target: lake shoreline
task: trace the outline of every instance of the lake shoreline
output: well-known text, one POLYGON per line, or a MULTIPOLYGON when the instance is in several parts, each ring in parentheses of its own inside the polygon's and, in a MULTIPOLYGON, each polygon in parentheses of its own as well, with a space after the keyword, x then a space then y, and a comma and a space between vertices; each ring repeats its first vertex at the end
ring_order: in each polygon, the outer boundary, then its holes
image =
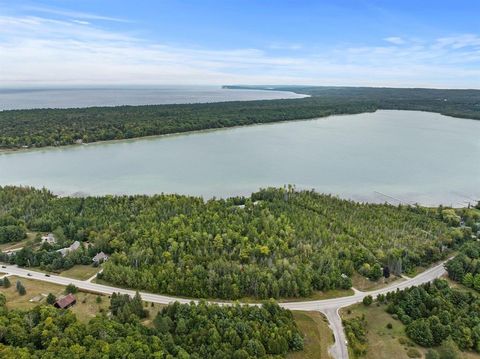
POLYGON ((106 144, 104 145, 119 143, 152 139, 174 137, 185 135, 189 135, 207 133, 219 131, 267 125, 273 125, 283 123, 289 123, 311 121, 321 119, 326 119, 331 117, 355 115, 359 115, 367 113, 374 113, 380 111, 397 111, 395 110, 385 110, 377 109, 374 111, 369 111, 352 114, 351 113, 345 114, 336 114, 319 117, 277 121, 230 126, 228 127, 218 127, 188 131, 167 133, 165 134, 152 135, 137 137, 118 139, 97 141, 56 146, 50 146, 6 149, 0 148, 0 155, 19 153, 31 152, 45 150, 52 150, 66 148, 78 148, 84 146, 97 145, 106 144))
POLYGON ((94 142, 89 144, 26 149, 0 154, 0 184, 46 188, 59 196, 74 197, 113 195, 150 195, 162 193, 201 197, 205 199, 247 196, 261 188, 278 187, 293 183, 298 189, 310 190, 361 203, 383 203, 413 205, 463 207, 480 199, 477 183, 480 176, 480 168, 476 165, 479 154, 478 137, 480 123, 474 120, 462 121, 435 113, 414 111, 379 110, 372 112, 331 116, 200 130, 136 138, 94 142))
POLYGON ((206 133, 216 131, 242 128, 265 125, 270 125, 282 123, 286 123, 308 121, 319 119, 323 119, 338 116, 342 116, 357 115, 369 113, 375 113, 381 111, 419 112, 436 114, 457 119, 475 121, 480 121, 475 119, 436 112, 424 110, 412 110, 386 109, 378 108, 373 111, 367 111, 356 113, 333 114, 321 117, 306 118, 296 119, 280 120, 268 122, 262 122, 243 125, 239 125, 222 127, 215 127, 204 129, 168 133, 119 139, 94 141, 93 142, 77 143, 64 145, 21 148, 0 148, 0 155, 38 151, 39 150, 50 150, 64 148, 71 148, 91 145, 116 143, 146 139, 152 139, 172 136, 191 135, 189 134, 206 133))

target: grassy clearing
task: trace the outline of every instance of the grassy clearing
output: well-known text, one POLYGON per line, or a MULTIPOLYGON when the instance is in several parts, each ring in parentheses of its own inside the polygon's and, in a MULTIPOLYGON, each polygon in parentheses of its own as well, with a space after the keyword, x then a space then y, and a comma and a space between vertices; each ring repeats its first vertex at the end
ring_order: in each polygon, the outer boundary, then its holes
POLYGON ((82 280, 86 280, 90 278, 101 270, 101 267, 95 267, 91 265, 75 265, 75 266, 67 270, 60 272, 60 276, 72 278, 82 280))
POLYGON ((294 319, 304 336, 304 350, 300 352, 295 352, 287 354, 287 359, 329 359, 328 349, 334 342, 332 332, 328 326, 328 322, 324 315, 318 312, 294 311, 293 312, 294 319))
MULTIPOLYGON (((64 295, 65 286, 34 280, 10 276, 11 287, 7 288, 0 287, 0 292, 4 294, 7 300, 7 308, 25 310, 30 309, 41 304, 47 304, 45 299, 49 292, 58 297, 64 295), (18 294, 15 287, 17 280, 20 280, 26 289, 26 295, 22 296, 18 294), (35 301, 29 301, 32 299, 40 299, 35 301)), ((98 295, 92 293, 82 292, 75 294, 78 303, 69 309, 76 314, 80 320, 87 321, 92 318, 102 310, 108 311, 109 301, 107 297, 102 297, 102 303, 96 303, 96 299, 98 295)))
MULTIPOLYGON (((38 305, 45 305, 47 293, 51 293, 58 297, 64 295, 65 286, 40 281, 10 276, 9 278, 12 285, 8 288, 0 287, 0 292, 5 295, 7 302, 7 309, 13 309, 26 310, 31 309, 38 305), (15 288, 17 280, 20 280, 26 289, 26 295, 20 296, 15 288), (41 300, 29 301, 34 298, 41 300)), ((68 309, 75 313, 79 320, 83 322, 87 322, 92 318, 101 313, 108 313, 110 303, 109 296, 99 295, 94 293, 79 291, 75 296, 77 300, 76 304, 68 309), (100 297, 100 303, 96 300, 100 297)), ((153 326, 153 320, 157 314, 165 305, 155 303, 145 302, 145 307, 149 312, 149 316, 142 322, 148 326, 153 326)))
POLYGON ((400 282, 406 279, 392 275, 388 278, 381 277, 378 281, 373 281, 355 272, 352 277, 352 286, 357 289, 361 291, 370 291, 380 289, 385 287, 395 282, 400 282))
POLYGON ((34 280, 21 278, 14 276, 8 276, 12 286, 8 288, 0 287, 0 292, 5 295, 7 302, 7 309, 19 309, 23 310, 30 309, 39 304, 44 304, 46 295, 51 293, 57 296, 63 295, 64 287, 60 285, 53 284, 34 280), (19 279, 26 289, 26 295, 20 296, 16 290, 16 283, 19 279), (44 295, 44 297, 41 301, 35 302, 30 302, 30 299, 44 295))
POLYGON ((35 241, 36 235, 37 237, 37 232, 27 232, 27 238, 24 239, 18 242, 12 242, 0 244, 0 251, 5 251, 12 250, 28 246, 38 245, 35 241))
POLYGON ((351 289, 343 290, 345 289, 336 289, 334 290, 330 290, 326 292, 318 291, 312 294, 311 296, 299 298, 291 298, 279 299, 278 301, 279 303, 284 302, 307 301, 310 300, 319 300, 335 298, 342 297, 350 296, 354 295, 354 291, 351 289))
POLYGON ((407 350, 413 347, 424 354, 426 350, 410 341, 406 336, 405 331, 405 326, 399 321, 392 318, 385 310, 386 306, 382 305, 377 307, 376 303, 369 307, 366 307, 362 304, 357 304, 341 310, 341 316, 345 319, 365 315, 367 322, 368 352, 364 358, 369 359, 383 359, 387 358, 396 359, 408 359, 407 350), (393 325, 392 330, 386 327, 389 322, 393 325))
MULTIPOLYGON (((345 319, 365 315, 367 322, 367 326, 368 348, 366 356, 361 357, 367 359, 408 359, 407 350, 411 348, 417 349, 424 356, 428 349, 419 346, 411 341, 405 334, 405 327, 399 320, 395 320, 385 311, 386 307, 385 305, 378 306, 374 303, 371 307, 366 307, 362 304, 357 304, 341 310, 341 316, 345 319), (386 327, 388 323, 392 323, 392 330, 386 327)), ((480 359, 480 354, 472 352, 460 352, 460 358, 465 359, 480 359)), ((356 358, 351 353, 350 358, 356 358)))

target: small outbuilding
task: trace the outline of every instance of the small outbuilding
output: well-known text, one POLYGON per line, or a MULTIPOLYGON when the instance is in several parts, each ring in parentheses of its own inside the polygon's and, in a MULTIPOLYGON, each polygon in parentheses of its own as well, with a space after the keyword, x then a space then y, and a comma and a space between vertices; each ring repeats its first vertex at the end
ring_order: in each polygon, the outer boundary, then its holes
POLYGON ((56 239, 54 235, 52 233, 48 233, 47 235, 41 237, 41 242, 43 243, 54 244, 56 243, 56 239))
POLYGON ((69 294, 58 299, 54 304, 54 306, 61 309, 65 309, 70 307, 76 304, 76 299, 74 295, 70 293, 69 294))

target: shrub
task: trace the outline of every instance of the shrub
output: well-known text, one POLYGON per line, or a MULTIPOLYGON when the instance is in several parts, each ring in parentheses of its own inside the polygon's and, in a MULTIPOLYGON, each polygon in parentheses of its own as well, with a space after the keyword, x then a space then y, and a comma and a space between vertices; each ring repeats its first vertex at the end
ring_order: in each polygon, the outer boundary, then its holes
POLYGON ((22 283, 19 281, 17 281, 16 284, 16 289, 19 294, 23 296, 24 295, 26 294, 26 290, 22 283))
POLYGON ((440 354, 436 351, 432 349, 429 349, 426 354, 425 357, 425 359, 440 359, 440 354))
POLYGON ((11 285, 11 283, 9 279, 7 278, 9 277, 4 277, 3 281, 3 285, 5 288, 9 288, 11 285))
POLYGON ((392 323, 388 323, 386 326, 387 329, 392 329, 393 327, 392 323))
POLYGON ((363 298, 363 303, 365 306, 369 306, 373 303, 373 299, 371 295, 367 295, 367 296, 363 298))
POLYGON ((53 305, 56 301, 56 296, 51 293, 49 293, 46 299, 46 302, 51 305, 53 305))
POLYGON ((409 348, 407 352, 407 356, 410 358, 421 358, 422 356, 420 352, 417 349, 413 348, 409 348))
POLYGON ((78 292, 78 288, 73 284, 69 284, 66 286, 65 293, 70 294, 68 293, 74 294, 78 292))

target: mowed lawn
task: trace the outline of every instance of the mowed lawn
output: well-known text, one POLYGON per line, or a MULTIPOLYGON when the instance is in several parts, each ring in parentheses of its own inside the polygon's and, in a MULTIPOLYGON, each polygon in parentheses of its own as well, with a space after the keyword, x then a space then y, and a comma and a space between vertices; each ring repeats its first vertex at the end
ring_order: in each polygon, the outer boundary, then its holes
POLYGON ((341 317, 344 319, 365 315, 367 323, 368 351, 364 358, 369 359, 383 359, 387 358, 396 359, 408 359, 407 350, 411 348, 415 348, 424 354, 426 350, 420 347, 407 338, 405 331, 405 327, 399 320, 395 320, 385 311, 386 305, 379 306, 375 303, 368 307, 360 303, 341 310, 341 317), (392 323, 392 329, 387 328, 388 323, 392 323))
POLYGON ((326 359, 330 358, 328 351, 329 347, 334 343, 333 334, 328 326, 328 322, 325 316, 321 313, 317 312, 293 311, 293 315, 298 327, 304 336, 304 350, 300 352, 295 352, 287 354, 287 359, 326 359))
POLYGON ((90 278, 96 274, 101 270, 101 267, 95 267, 92 265, 76 265, 71 268, 67 270, 62 271, 59 275, 65 277, 67 277, 82 280, 86 280, 90 278))
POLYGON ((392 284, 391 283, 404 281, 406 279, 392 275, 388 278, 381 277, 378 281, 373 281, 355 272, 352 277, 352 286, 357 289, 363 291, 370 291, 380 289, 392 284))
MULTIPOLYGON (((320 300, 342 297, 350 296, 354 295, 354 291, 351 289, 335 289, 324 292, 322 291, 315 291, 312 295, 307 297, 285 298, 276 300, 280 303, 293 302, 299 301, 320 300)), ((251 302, 258 302, 258 299, 252 299, 251 302)))
MULTIPOLYGON (((29 279, 21 278, 10 275, 9 279, 12 285, 8 288, 0 287, 0 292, 5 295, 8 309, 16 309, 27 310, 33 308, 38 305, 46 305, 46 296, 50 293, 54 294, 57 298, 64 295, 65 286, 29 279), (16 283, 19 279, 26 289, 26 294, 21 297, 16 290, 16 283), (38 300, 30 301, 33 299, 40 299, 38 300)), ((69 309, 76 314, 81 321, 87 321, 103 311, 108 313, 109 299, 105 296, 100 296, 100 303, 97 302, 98 294, 83 292, 79 292, 75 294, 77 303, 69 309)))

